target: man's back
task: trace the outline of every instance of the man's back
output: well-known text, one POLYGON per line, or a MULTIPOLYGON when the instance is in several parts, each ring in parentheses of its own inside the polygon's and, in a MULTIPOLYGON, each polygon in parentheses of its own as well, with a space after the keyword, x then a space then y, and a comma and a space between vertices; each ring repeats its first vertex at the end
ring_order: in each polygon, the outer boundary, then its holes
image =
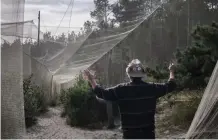
POLYGON ((175 87, 175 83, 171 81, 169 83, 163 84, 147 83, 140 80, 136 81, 119 85, 115 93, 117 97, 117 102, 119 106, 121 118, 122 128, 125 136, 129 138, 146 138, 144 137, 151 138, 155 138, 155 133, 154 135, 155 127, 155 118, 156 102, 158 98, 166 94, 168 89, 168 91, 172 91, 175 87))
POLYGON ((116 95, 118 99, 117 102, 118 103, 122 122, 122 128, 124 129, 128 129, 145 128, 150 127, 154 128, 154 117, 156 105, 156 102, 157 96, 155 96, 152 84, 147 83, 143 82, 135 83, 130 82, 130 83, 123 84, 119 86, 116 91, 116 95))
POLYGON ((156 106, 156 99, 168 93, 173 91, 175 89, 176 85, 174 81, 174 74, 175 66, 171 63, 169 67, 170 72, 169 77, 169 81, 165 83, 160 84, 156 83, 146 83, 141 80, 146 74, 146 70, 138 59, 133 59, 130 63, 126 69, 126 72, 129 77, 131 81, 130 83, 120 84, 114 87, 109 88, 105 89, 98 85, 93 76, 88 70, 84 71, 87 78, 91 83, 91 85, 98 98, 100 98, 109 101, 115 101, 118 103, 120 111, 123 131, 123 138, 134 139, 155 139, 154 126, 155 123, 154 118, 156 106))
POLYGON ((153 137, 154 139, 155 119, 154 119, 156 107, 156 100, 160 97, 174 90, 176 86, 176 85, 173 79, 171 79, 167 82, 162 84, 154 83, 147 83, 140 80, 137 80, 132 82, 120 84, 114 87, 106 89, 101 88, 100 86, 96 86, 94 90, 98 97, 110 101, 116 101, 118 104, 121 116, 121 122, 124 135, 125 136, 129 138, 136 138, 136 134, 138 139, 139 138, 143 138, 147 137, 152 139, 153 137))

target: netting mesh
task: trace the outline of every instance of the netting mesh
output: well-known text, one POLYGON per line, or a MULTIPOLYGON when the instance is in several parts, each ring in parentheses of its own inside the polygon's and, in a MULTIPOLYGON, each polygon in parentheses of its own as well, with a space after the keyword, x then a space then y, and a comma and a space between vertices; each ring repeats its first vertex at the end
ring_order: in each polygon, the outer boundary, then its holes
MULTIPOLYGON (((1 26, 1 34, 5 37, 2 37, 6 39, 4 40, 13 41, 12 39, 9 39, 9 37, 14 36, 22 38, 28 38, 37 39, 38 33, 38 28, 34 23, 33 21, 27 21, 23 22, 18 22, 6 23, 2 23, 1 26), (21 28, 24 27, 26 28, 21 28), (14 32, 15 31, 17 32, 14 32)), ((40 36, 42 40, 43 35, 41 31, 41 35, 40 36)))
MULTIPOLYGON (((24 1, 18 0, 2 0, 1 36, 1 40, 7 42, 2 45, 2 65, 3 71, 9 69, 18 69, 13 68, 9 68, 5 61, 10 58, 3 58, 4 55, 11 56, 11 53, 4 50, 11 49, 7 44, 13 43, 17 38, 25 38, 20 44, 22 47, 23 76, 26 77, 33 73, 33 82, 42 87, 46 92, 49 101, 59 94, 61 89, 67 89, 73 85, 74 79, 79 72, 88 68, 92 69, 97 72, 102 82, 108 86, 117 84, 126 80, 125 67, 132 58, 137 58, 150 67, 154 67, 164 62, 172 60, 173 54, 177 48, 183 49, 191 45, 191 32, 194 26, 198 24, 209 24, 213 21, 218 21, 217 5, 212 5, 216 2, 208 1, 205 7, 205 1, 201 0, 168 0, 164 1, 158 0, 138 0, 135 4, 130 4, 126 1, 111 2, 115 8, 97 16, 97 21, 91 22, 86 22, 82 31, 79 27, 74 28, 46 27, 47 31, 52 31, 48 33, 40 31, 40 41, 38 45, 36 41, 38 36, 38 28, 36 24, 33 20, 23 21, 23 11, 18 9, 24 8, 24 1), (57 31, 66 33, 66 29, 68 33, 57 36, 57 31), (116 21, 109 19, 116 16, 116 21), (115 15, 113 10, 116 10, 115 15), (139 9, 137 11, 135 7, 139 9)), ((21 66, 21 62, 11 61, 15 65, 21 66)), ((188 135, 194 132, 194 126, 191 127, 188 135)), ((2 91, 7 88, 3 86, 9 86, 10 85, 2 85, 2 91)), ((15 48, 14 51, 19 52, 15 48)), ((14 88, 19 88, 15 86, 14 88)))
MULTIPOLYGON (((20 44, 20 38, 15 36, 11 36, 11 39, 18 40, 9 46, 7 45, 2 45, 1 48, 1 138, 23 138, 25 131, 24 107, 23 84, 23 50, 20 44)), ((1 22, 3 18, 6 22, 19 22, 17 21, 23 22, 24 18, 24 8, 25 0, 2 0, 1 3, 1 22), (3 12, 10 11, 11 15, 5 16, 3 12)), ((18 33, 22 35, 23 28, 23 24, 20 26, 15 24, 13 31, 14 34, 18 33)), ((2 29, 2 33, 4 32, 2 29)))
POLYGON ((218 111, 217 107, 218 103, 217 105, 218 94, 217 96, 218 90, 218 61, 217 63, 212 74, 209 82, 203 96, 200 104, 194 118, 192 123, 186 136, 186 138, 191 139, 204 139, 217 138, 218 136, 218 127, 217 123, 218 119, 217 111, 218 111))

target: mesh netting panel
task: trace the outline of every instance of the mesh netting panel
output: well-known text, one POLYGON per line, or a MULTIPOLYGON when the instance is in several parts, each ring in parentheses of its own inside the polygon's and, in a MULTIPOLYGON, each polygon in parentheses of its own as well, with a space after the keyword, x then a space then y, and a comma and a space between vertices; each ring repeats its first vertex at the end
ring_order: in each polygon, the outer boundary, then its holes
POLYGON ((24 63, 23 68, 23 74, 24 78, 28 78, 31 74, 32 71, 31 66, 32 61, 30 55, 30 49, 31 51, 30 46, 26 45, 24 46, 23 47, 23 65, 24 63))
POLYGON ((51 92, 52 90, 52 75, 49 70, 45 67, 46 66, 42 64, 38 61, 33 58, 28 58, 31 59, 31 73, 33 77, 32 79, 34 83, 35 84, 39 86, 44 90, 45 96, 47 100, 47 102, 50 102, 53 97, 51 92))
POLYGON ((218 104, 218 85, 218 61, 215 67, 210 79, 210 80, 205 91, 200 104, 194 118, 192 123, 186 136, 187 138, 192 139, 208 139, 212 138, 213 139, 218 137, 218 123, 217 125, 218 119, 218 113, 217 115, 218 109, 217 110, 218 104))
MULTIPOLYGON (((135 13, 135 18, 130 21, 127 22, 126 25, 124 24, 119 28, 104 28, 106 29, 96 31, 94 30, 89 34, 84 42, 78 47, 76 47, 77 45, 72 46, 80 49, 76 50, 76 51, 75 55, 73 52, 70 58, 66 60, 62 67, 56 71, 55 76, 54 78, 61 83, 65 83, 72 80, 79 72, 89 67, 116 46, 145 20, 146 20, 148 16, 150 16, 153 11, 155 11, 160 4, 159 5, 156 1, 156 5, 154 5, 153 9, 150 13, 144 14, 140 13, 135 13)), ((54 61, 55 64, 58 61, 54 61)))
MULTIPOLYGON (((24 22, 19 22, 3 23, 1 25, 1 34, 2 34, 4 39, 7 40, 7 41, 13 43, 11 42, 15 41, 10 38, 12 36, 24 38, 28 38, 37 39, 38 33, 38 28, 34 23, 33 21, 26 21, 24 22)), ((40 36, 42 40, 43 35, 41 31, 40 36)))
MULTIPOLYGON (((25 134, 24 102, 23 89, 23 51, 21 45, 22 39, 15 37, 11 37, 17 41, 10 45, 1 44, 1 138, 11 139, 18 138, 22 138, 25 134)), ((24 6, 25 0, 1 0, 1 21, 14 22, 23 21, 24 16, 23 11, 24 13, 24 6), (10 15, 5 15, 4 12, 10 12, 10 15)), ((19 26, 14 26, 13 34, 19 33, 22 37, 23 25, 19 26)))

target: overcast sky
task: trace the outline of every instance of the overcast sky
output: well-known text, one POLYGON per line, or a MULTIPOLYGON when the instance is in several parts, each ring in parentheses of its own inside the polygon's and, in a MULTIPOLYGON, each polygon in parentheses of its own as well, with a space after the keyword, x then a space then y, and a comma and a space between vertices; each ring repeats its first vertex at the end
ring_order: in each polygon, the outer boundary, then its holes
MULTIPOLYGON (((70 0, 26 0, 25 9, 25 20, 28 20, 35 19, 34 21, 37 25, 37 20, 38 12, 40 9, 41 13, 41 29, 42 31, 49 30, 53 32, 55 32, 62 18, 70 3, 70 0), (44 26, 55 26, 53 27, 42 27, 44 26)), ((70 21, 70 16, 72 4, 71 5, 68 10, 60 26, 61 26, 58 30, 58 32, 66 32, 70 29, 64 27, 69 27, 69 22, 70 22, 70 27, 72 27, 72 30, 79 30, 79 28, 83 26, 83 24, 85 21, 90 19, 90 14, 88 13, 94 9, 94 5, 93 0, 74 0, 73 9, 72 11, 71 22, 70 21)))
MULTIPOLYGON (((41 29, 44 33, 47 29, 47 31, 51 31, 54 33, 56 30, 67 8, 70 3, 71 0, 26 0, 25 3, 25 9, 24 20, 34 20, 35 24, 37 24, 37 18, 39 9, 41 12, 41 29), (46 26, 54 26, 52 27, 44 27, 46 26)), ((70 20, 70 14, 72 3, 68 10, 64 19, 60 26, 62 26, 58 29, 58 33, 63 32, 68 32, 70 29, 65 27, 69 27, 69 21, 70 23, 71 30, 75 30, 75 31, 80 29, 85 21, 90 19, 90 13, 94 8, 94 0, 72 0, 74 1, 71 19, 71 23, 70 20)), ((8 18, 12 18, 9 16, 12 12, 13 6, 12 2, 13 3, 18 0, 1 0, 2 4, 1 6, 2 12, 2 16, 1 21, 8 21, 8 18), (11 4, 10 8, 8 8, 10 4, 11 4)), ((110 2, 114 2, 116 0, 110 0, 110 2)))

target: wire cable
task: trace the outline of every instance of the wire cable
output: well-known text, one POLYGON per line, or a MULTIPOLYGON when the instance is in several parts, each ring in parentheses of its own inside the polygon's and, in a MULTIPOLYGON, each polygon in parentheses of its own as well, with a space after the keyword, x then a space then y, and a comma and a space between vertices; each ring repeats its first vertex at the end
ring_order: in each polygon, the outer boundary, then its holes
POLYGON ((72 6, 71 10, 70 15, 69 28, 68 33, 70 29, 70 27, 71 21, 73 8, 74 6, 74 0, 72 2, 72 6))
POLYGON ((73 0, 71 0, 68 6, 68 7, 65 12, 64 15, 61 20, 56 30, 55 34, 55 36, 63 20, 66 15, 67 12, 70 7, 71 4, 73 0))

